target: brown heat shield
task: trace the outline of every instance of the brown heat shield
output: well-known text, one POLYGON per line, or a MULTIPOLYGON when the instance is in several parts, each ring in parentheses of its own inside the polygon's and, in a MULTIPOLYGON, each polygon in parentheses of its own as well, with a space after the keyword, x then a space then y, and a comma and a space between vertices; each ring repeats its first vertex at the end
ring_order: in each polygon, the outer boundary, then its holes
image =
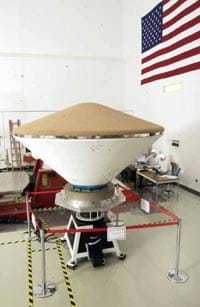
POLYGON ((163 127, 145 120, 124 113, 103 105, 95 103, 81 103, 49 115, 21 126, 14 130, 14 134, 20 136, 44 136, 67 137, 77 137, 84 136, 82 137, 103 136, 118 136, 134 134, 141 134, 146 133, 153 134, 164 131, 163 127))

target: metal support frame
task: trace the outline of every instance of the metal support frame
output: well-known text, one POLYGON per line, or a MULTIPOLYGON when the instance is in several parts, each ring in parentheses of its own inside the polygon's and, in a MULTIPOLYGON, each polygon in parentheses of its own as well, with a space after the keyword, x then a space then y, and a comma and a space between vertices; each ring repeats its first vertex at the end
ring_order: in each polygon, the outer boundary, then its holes
POLYGON ((56 284, 52 282, 47 282, 46 279, 46 265, 45 246, 45 238, 44 229, 40 229, 41 246, 42 252, 42 282, 37 284, 37 285, 33 290, 34 295, 39 298, 43 298, 48 297, 52 295, 56 292, 56 284))
POLYGON ((167 273, 167 277, 171 282, 176 283, 184 283, 188 280, 189 276, 184 272, 179 269, 180 261, 180 251, 181 239, 182 221, 180 218, 179 221, 177 225, 177 229, 176 246, 176 256, 175 265, 175 269, 169 270, 167 273))
MULTIPOLYGON (((87 250, 82 252, 78 252, 80 240, 81 238, 81 232, 76 232, 74 236, 74 240, 72 244, 69 238, 68 233, 65 233, 64 238, 66 240, 69 250, 71 258, 66 262, 67 267, 74 269, 77 265, 78 263, 78 259, 83 258, 88 258, 88 252, 87 250)), ((103 249, 103 253, 105 254, 110 253, 116 253, 116 254, 119 259, 123 259, 125 258, 124 254, 120 249, 117 240, 113 240, 112 243, 113 243, 113 247, 103 249)), ((71 215, 67 225, 67 229, 71 229, 73 223, 73 229, 79 229, 79 230, 88 228, 89 229, 93 228, 93 225, 90 225, 78 226, 73 216, 74 215, 71 215)))

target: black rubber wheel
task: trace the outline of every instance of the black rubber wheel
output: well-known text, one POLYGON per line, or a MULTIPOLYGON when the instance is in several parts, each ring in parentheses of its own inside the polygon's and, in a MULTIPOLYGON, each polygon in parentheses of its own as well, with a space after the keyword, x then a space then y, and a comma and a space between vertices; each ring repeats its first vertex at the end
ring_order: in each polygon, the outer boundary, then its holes
POLYGON ((72 262, 71 264, 67 264, 67 268, 72 269, 70 270, 75 270, 77 266, 77 263, 73 262, 75 263, 72 262))
POLYGON ((126 256, 126 255, 127 254, 124 253, 120 254, 119 258, 118 256, 119 260, 125 260, 126 256))
POLYGON ((66 241, 66 239, 62 238, 60 238, 61 243, 65 243, 66 241))

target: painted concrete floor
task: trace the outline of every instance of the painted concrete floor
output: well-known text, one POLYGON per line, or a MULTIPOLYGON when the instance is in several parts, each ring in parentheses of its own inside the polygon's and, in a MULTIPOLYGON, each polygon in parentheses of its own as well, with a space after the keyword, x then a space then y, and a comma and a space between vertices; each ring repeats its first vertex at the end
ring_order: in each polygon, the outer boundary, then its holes
MULTIPOLYGON (((166 272, 174 267, 175 258, 176 226, 171 226, 159 228, 151 228, 128 231, 126 241, 121 241, 120 245, 127 254, 126 260, 121 261, 115 256, 106 256, 106 263, 104 267, 94 268, 88 260, 81 260, 78 267, 75 271, 67 269, 68 274, 75 302, 75 306, 80 307, 187 307, 200 307, 199 287, 200 281, 200 246, 199 242, 200 224, 200 198, 180 189, 179 203, 173 198, 161 204, 183 219, 181 254, 181 269, 189 275, 189 280, 184 284, 174 284, 166 279, 166 272)), ((25 307, 30 306, 28 292, 28 278, 27 241, 0 245, 0 307, 25 307)), ((47 260, 47 280, 55 282, 57 286, 57 292, 49 298, 41 299, 34 297, 33 307, 58 307, 71 306, 69 296, 55 243, 47 243, 46 247, 51 249, 46 252, 47 260)), ((22 234, 26 229, 26 225, 20 224, 0 224, 0 243, 18 240, 23 240, 22 234)), ((37 250, 32 253, 32 263, 33 287, 41 280, 41 255, 39 242, 32 241, 32 250, 37 250)), ((45 219, 56 226, 61 227, 65 225, 65 217, 61 212, 59 217, 50 212, 39 213, 45 219)), ((136 209, 132 214, 134 223, 155 221, 155 214, 143 215, 136 209)), ((67 247, 63 245, 62 252, 65 261, 70 258, 67 247)))

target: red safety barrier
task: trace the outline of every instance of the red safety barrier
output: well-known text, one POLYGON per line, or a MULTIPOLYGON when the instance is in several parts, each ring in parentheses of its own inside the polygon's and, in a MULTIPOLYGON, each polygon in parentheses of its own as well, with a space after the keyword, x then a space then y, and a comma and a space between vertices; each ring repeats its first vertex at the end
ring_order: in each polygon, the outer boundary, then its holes
POLYGON ((179 219, 176 215, 164 208, 158 205, 150 203, 152 204, 150 204, 151 208, 152 208, 156 210, 160 213, 162 213, 166 215, 174 220, 179 220, 179 219))
POLYGON ((140 198, 140 195, 132 191, 133 190, 123 188, 122 192, 126 198, 126 201, 129 202, 140 200, 141 196, 140 198))
MULTIPOLYGON (((157 213, 161 213, 173 220, 161 221, 150 223, 142 224, 127 226, 126 227, 127 230, 133 230, 135 229, 150 228, 168 226, 172 225, 176 225, 179 223, 179 219, 176 215, 164 208, 159 206, 160 205, 152 204, 151 202, 150 207, 153 209, 157 211, 157 213)), ((73 233, 77 233, 84 232, 82 233, 91 232, 107 232, 107 227, 99 227, 97 228, 93 228, 87 229, 89 228, 75 229, 65 229, 67 228, 61 229, 46 229, 46 232, 50 234, 56 234, 73 233)), ((140 199, 140 196, 130 190, 126 189, 122 191, 126 197, 128 202, 130 201, 134 201, 140 199)), ((59 190, 47 190, 49 191, 45 191, 31 192, 28 194, 29 196, 34 195, 48 194, 53 193, 57 193, 61 191, 59 190)))
MULTIPOLYGON (((127 226, 126 227, 127 230, 132 230, 136 229, 149 228, 159 227, 177 225, 179 222, 179 218, 174 214, 170 212, 166 209, 159 206, 155 204, 150 204, 151 208, 155 209, 158 213, 162 213, 173 220, 169 221, 171 220, 164 221, 160 221, 151 223, 142 224, 127 226)), ((67 228, 61 229, 46 229, 47 233, 52 234, 56 234, 73 233, 84 232, 82 233, 91 232, 107 232, 107 227, 100 227, 96 228, 92 228, 88 229, 89 228, 83 229, 85 228, 79 229, 65 229, 67 228)))
MULTIPOLYGON (((92 228, 88 229, 84 228, 80 229, 46 229, 46 232, 50 234, 56 234, 75 233, 89 233, 103 232, 107 232, 108 227, 104 227, 100 228, 92 228)), ((177 225, 178 223, 178 221, 166 221, 161 222, 157 222, 153 223, 142 224, 127 226, 126 227, 127 230, 141 229, 148 228, 160 227, 173 225, 177 225)))

